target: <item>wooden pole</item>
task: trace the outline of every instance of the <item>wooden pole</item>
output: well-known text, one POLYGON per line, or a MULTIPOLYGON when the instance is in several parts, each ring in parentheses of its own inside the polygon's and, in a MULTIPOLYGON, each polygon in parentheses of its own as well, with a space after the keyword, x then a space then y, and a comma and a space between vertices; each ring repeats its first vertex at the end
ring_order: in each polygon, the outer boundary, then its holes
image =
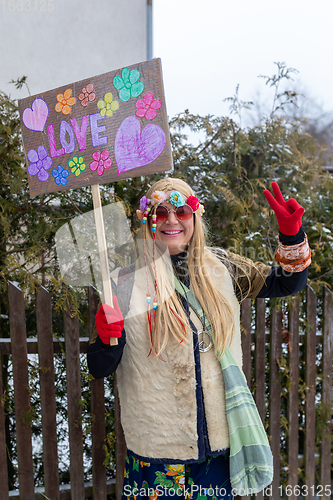
MULTIPOLYGON (((102 208, 101 201, 99 184, 95 184, 91 186, 93 199, 94 212, 97 236, 99 254, 100 256, 100 261, 102 277, 103 289, 103 297, 102 302, 113 307, 112 294, 109 267, 108 263, 106 242, 104 224, 102 208)), ((118 345, 118 339, 110 336, 110 345, 118 345)))

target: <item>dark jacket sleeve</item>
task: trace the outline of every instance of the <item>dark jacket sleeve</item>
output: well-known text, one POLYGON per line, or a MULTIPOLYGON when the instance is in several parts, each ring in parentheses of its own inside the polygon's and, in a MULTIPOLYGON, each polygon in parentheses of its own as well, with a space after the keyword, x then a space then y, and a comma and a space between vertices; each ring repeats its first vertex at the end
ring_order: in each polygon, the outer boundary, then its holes
POLYGON ((87 360, 88 366, 90 372, 95 379, 98 379, 106 377, 114 373, 121 359, 124 347, 126 343, 126 334, 124 329, 122 335, 118 340, 118 345, 114 346, 106 345, 102 342, 99 336, 97 336, 96 341, 88 346, 87 360))
MULTIPOLYGON (((263 286, 259 292, 256 298, 282 297, 294 294, 300 291, 306 286, 308 274, 308 268, 307 268, 300 272, 293 273, 287 272, 280 267, 272 267, 269 274, 266 278, 263 286)), ((297 234, 292 236, 283 235, 281 232, 279 235, 279 239, 283 245, 295 245, 300 243, 304 240, 305 236, 303 225, 297 234)))
POLYGON ((270 273, 266 278, 265 283, 260 291, 257 296, 257 298, 283 297, 297 293, 305 287, 307 282, 308 272, 308 268, 307 268, 301 272, 295 273, 288 273, 280 267, 272 267, 270 273))
MULTIPOLYGON (((303 289, 306 285, 308 274, 308 269, 298 272, 293 273, 287 272, 280 266, 268 266, 260 262, 254 262, 250 259, 230 252, 226 252, 219 249, 212 249, 227 267, 233 280, 236 295, 239 301, 247 297, 252 299, 274 297, 282 297, 294 294, 303 289)), ((303 242, 305 237, 305 233, 303 225, 297 234, 290 236, 279 234, 279 238, 282 244, 289 246, 296 245, 303 242)))

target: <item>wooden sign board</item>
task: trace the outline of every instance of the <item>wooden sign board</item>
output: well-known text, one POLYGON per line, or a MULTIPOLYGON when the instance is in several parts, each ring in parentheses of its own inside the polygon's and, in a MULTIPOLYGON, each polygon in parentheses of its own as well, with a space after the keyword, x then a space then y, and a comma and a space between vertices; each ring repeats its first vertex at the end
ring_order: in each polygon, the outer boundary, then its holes
POLYGON ((96 184, 100 184, 172 169, 172 158, 160 59, 154 59, 84 80, 20 100, 19 105, 30 192, 30 196, 96 184))

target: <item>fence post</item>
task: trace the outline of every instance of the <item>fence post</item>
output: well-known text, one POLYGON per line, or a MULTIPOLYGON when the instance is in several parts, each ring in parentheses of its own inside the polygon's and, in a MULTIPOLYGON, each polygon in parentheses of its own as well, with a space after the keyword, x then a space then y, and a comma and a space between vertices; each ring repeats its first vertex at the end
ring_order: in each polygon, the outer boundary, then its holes
POLYGON ((79 320, 70 303, 64 314, 65 347, 66 353, 66 374, 67 382, 68 404, 69 441, 70 447, 70 469, 71 495, 74 500, 85 500, 83 464, 83 437, 81 419, 81 388, 80 365, 79 328, 79 320))
POLYGON ((271 316, 271 331, 270 354, 270 379, 269 384, 270 388, 269 392, 270 396, 270 409, 269 413, 270 424, 271 446, 273 456, 274 476, 272 484, 272 495, 274 499, 279 499, 280 473, 280 423, 281 401, 281 379, 279 373, 279 365, 278 363, 281 358, 282 352, 282 316, 281 305, 278 310, 276 307, 273 308, 271 316))
POLYGON ((332 389, 332 360, 333 326, 333 298, 332 293, 325 285, 324 292, 324 317, 323 340, 322 342, 323 346, 322 367, 323 375, 322 398, 323 410, 326 417, 326 421, 323 430, 321 442, 321 471, 320 469, 321 484, 324 488, 323 495, 330 499, 331 495, 325 490, 325 486, 331 487, 331 434, 332 430, 331 415, 331 411, 332 397, 331 393, 332 389))
POLYGON ((0 353, 0 486, 0 500, 8 500, 9 495, 8 484, 8 476, 7 461, 6 444, 5 419, 4 406, 4 400, 2 376, 2 357, 0 353))
POLYGON ((50 295, 42 286, 36 294, 36 306, 37 326, 40 380, 41 408, 42 420, 43 448, 45 495, 53 500, 60 500, 58 464, 57 443, 56 416, 55 385, 53 351, 52 312, 52 307, 50 295))
POLYGON ((315 405, 316 387, 316 325, 317 303, 317 298, 315 292, 307 285, 306 294, 307 319, 306 340, 306 352, 305 356, 306 360, 306 384, 307 388, 305 408, 305 424, 306 428, 305 445, 305 465, 306 485, 308 488, 308 500, 316 498, 314 489, 315 485, 315 423, 316 409, 315 405))
MULTIPOLYGON (((93 479, 93 488, 94 500, 107 500, 106 469, 104 465, 105 453, 103 448, 105 441, 105 409, 104 386, 104 379, 93 379, 91 382, 91 401, 92 425, 92 457, 93 479)), ((94 326, 94 321, 98 306, 99 298, 95 289, 91 285, 88 289, 89 305, 89 334, 91 340, 92 338, 94 326)))
POLYGON ((35 500, 34 485, 33 461, 32 456, 31 413, 32 409, 30 404, 27 353, 27 344, 24 300, 22 291, 11 283, 8 283, 9 312, 13 368, 15 409, 18 461, 18 468, 20 497, 26 500, 35 500))
POLYGON ((288 480, 288 484, 292 486, 291 491, 290 500, 297 500, 297 496, 295 493, 295 488, 298 484, 298 463, 299 441, 299 354, 299 312, 300 298, 298 294, 292 298, 289 316, 289 330, 291 334, 289 348, 289 380, 290 386, 289 390, 288 409, 289 430, 288 437, 288 463, 289 467, 288 480))

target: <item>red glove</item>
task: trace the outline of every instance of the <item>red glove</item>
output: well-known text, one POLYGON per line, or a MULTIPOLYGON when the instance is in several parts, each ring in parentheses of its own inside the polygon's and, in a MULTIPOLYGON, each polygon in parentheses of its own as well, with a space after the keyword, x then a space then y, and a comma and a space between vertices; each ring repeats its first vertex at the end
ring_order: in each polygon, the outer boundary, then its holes
POLYGON ((114 337, 117 338, 121 337, 124 326, 124 321, 118 303, 117 299, 114 295, 113 300, 114 308, 108 305, 104 304, 100 307, 95 317, 95 323, 98 334, 104 344, 110 345, 110 337, 114 337))
POLYGON ((280 232, 285 235, 293 235, 297 234, 302 225, 302 216, 304 213, 304 208, 300 206, 294 198, 285 201, 282 195, 279 187, 276 182, 272 182, 272 187, 274 192, 275 198, 273 196, 268 190, 264 190, 264 194, 270 206, 275 212, 278 222, 280 232))

